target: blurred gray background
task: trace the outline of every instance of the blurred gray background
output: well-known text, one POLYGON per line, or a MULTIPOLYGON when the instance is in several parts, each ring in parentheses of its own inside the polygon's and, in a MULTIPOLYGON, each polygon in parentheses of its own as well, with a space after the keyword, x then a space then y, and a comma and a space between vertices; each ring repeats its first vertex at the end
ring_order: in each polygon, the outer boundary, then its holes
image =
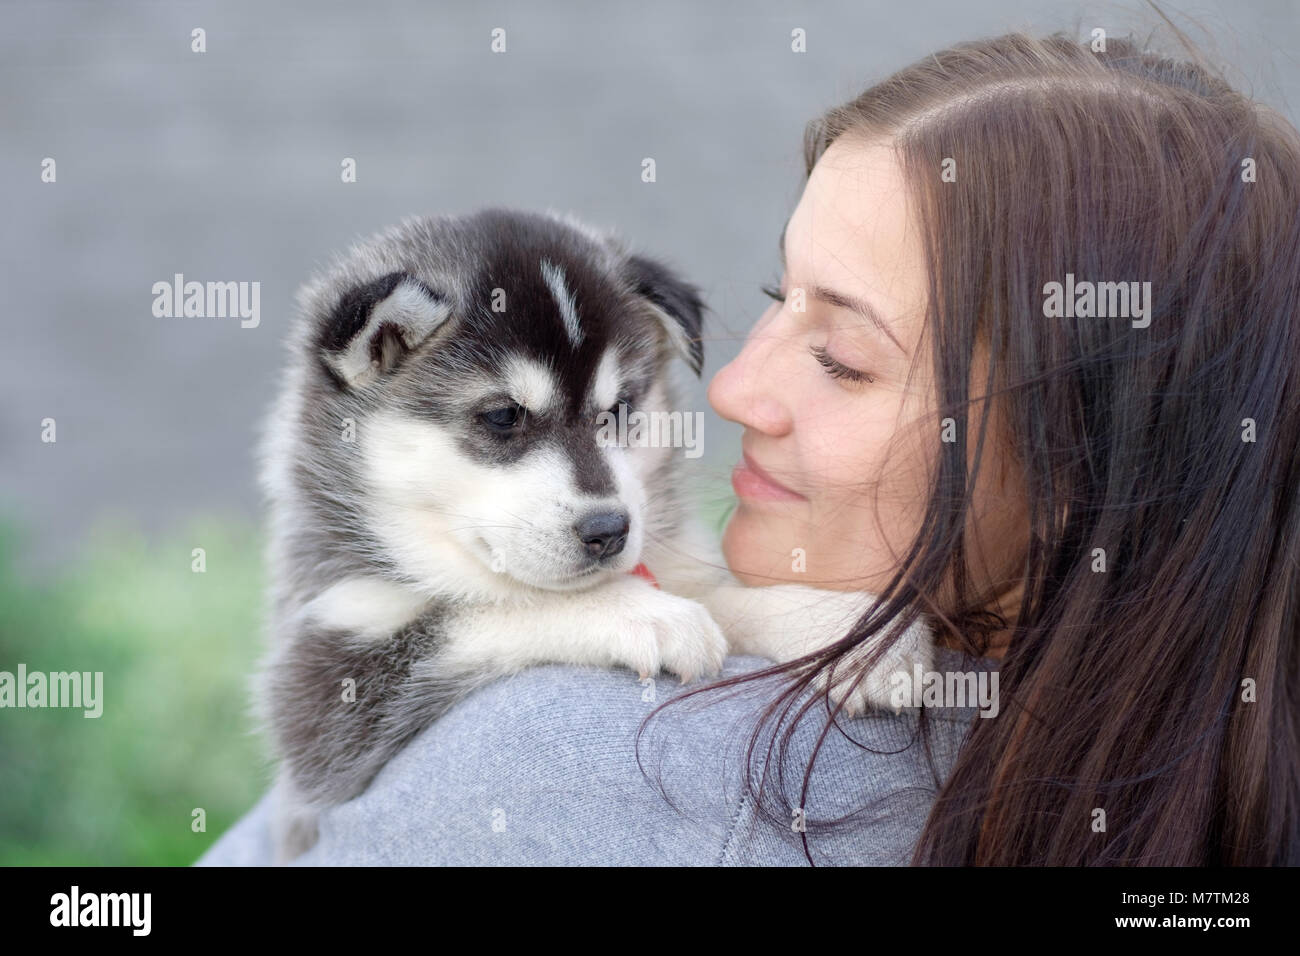
MULTIPOLYGON (((156 535, 190 514, 224 514, 255 521, 259 509, 252 446, 275 383, 293 291, 311 269, 350 241, 409 215, 468 211, 486 204, 565 209, 622 231, 637 247, 671 261, 705 289, 713 310, 706 376, 729 358, 765 302, 757 286, 776 276, 776 240, 802 189, 801 133, 808 119, 901 66, 950 43, 1017 29, 1148 33, 1160 20, 1143 4, 1088 4, 1035 0, 777 3, 310 3, 45 1, 0 5, 0 268, 5 296, 0 361, 0 513, 29 528, 33 568, 72 558, 91 524, 114 513, 156 535), (154 318, 152 284, 179 272, 189 279, 261 282, 261 325, 245 330, 236 319, 154 318), (340 183, 342 157, 358 160, 358 183, 340 183), (41 443, 40 422, 56 418, 58 443, 41 443), (807 30, 807 54, 790 52, 790 32, 807 30), (57 160, 57 184, 39 180, 44 157, 57 160), (206 29, 207 53, 189 52, 194 27, 206 29), (656 159, 658 182, 641 183, 640 162, 656 159), (507 53, 489 51, 494 27, 506 29, 507 53)), ((1233 79, 1295 120, 1300 99, 1300 14, 1295 0, 1227 0, 1162 6, 1202 45, 1235 68, 1233 79)), ((703 466, 724 477, 736 454, 738 432, 709 417, 703 466)))

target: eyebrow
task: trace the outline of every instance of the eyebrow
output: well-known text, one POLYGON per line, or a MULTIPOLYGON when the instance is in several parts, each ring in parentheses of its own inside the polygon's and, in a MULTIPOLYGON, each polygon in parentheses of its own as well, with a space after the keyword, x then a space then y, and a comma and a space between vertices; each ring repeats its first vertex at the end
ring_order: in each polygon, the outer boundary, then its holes
MULTIPOLYGON (((848 309, 858 314, 879 329, 906 357, 907 351, 890 330, 878 312, 867 302, 821 286, 813 286, 808 290, 812 298, 838 308, 848 309)), ((785 242, 789 219, 780 232, 779 245, 780 260, 783 271, 788 271, 785 246, 785 242)))

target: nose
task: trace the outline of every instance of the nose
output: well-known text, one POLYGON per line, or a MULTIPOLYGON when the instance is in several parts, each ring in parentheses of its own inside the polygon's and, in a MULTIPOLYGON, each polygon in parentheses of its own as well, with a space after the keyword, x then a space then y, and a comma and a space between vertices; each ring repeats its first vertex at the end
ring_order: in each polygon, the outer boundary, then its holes
POLYGON ((575 532, 591 556, 602 559, 612 557, 620 553, 625 546, 630 525, 629 516, 623 510, 588 514, 575 525, 575 532))
POLYGON ((772 437, 782 437, 791 431, 793 423, 790 405, 789 385, 795 378, 784 353, 796 351, 788 347, 788 337, 774 334, 767 323, 760 323, 737 356, 715 374, 707 389, 707 399, 719 416, 772 437))

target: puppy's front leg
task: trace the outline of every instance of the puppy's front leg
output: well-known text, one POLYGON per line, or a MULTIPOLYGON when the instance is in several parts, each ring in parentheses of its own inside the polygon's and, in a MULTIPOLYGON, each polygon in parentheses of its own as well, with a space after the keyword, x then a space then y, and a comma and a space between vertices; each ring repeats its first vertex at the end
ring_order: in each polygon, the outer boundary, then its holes
POLYGON ((503 675, 541 662, 604 666, 625 666, 646 677, 665 669, 686 681, 718 672, 727 651, 727 641, 703 605, 655 587, 640 577, 624 575, 584 592, 536 593, 526 602, 497 604, 464 609, 449 622, 446 647, 427 666, 459 672, 503 675))

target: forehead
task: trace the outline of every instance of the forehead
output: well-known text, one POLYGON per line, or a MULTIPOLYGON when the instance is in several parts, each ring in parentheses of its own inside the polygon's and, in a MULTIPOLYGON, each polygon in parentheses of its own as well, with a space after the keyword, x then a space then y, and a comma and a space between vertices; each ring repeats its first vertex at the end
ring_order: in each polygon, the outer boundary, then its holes
POLYGON ((611 337, 611 320, 624 304, 624 293, 615 277, 565 233, 552 238, 524 234, 502 233, 491 237, 472 265, 474 278, 470 287, 466 313, 506 340, 522 343, 534 343, 549 350, 581 351, 584 345, 611 337))
POLYGON ((474 255, 458 324, 449 339, 425 358, 446 373, 439 376, 456 394, 446 396, 454 402, 471 403, 487 395, 507 395, 535 411, 575 411, 592 402, 612 404, 619 392, 636 387, 652 368, 659 349, 652 317, 599 256, 592 255, 575 236, 500 230, 474 255))
POLYGON ((889 143, 841 137, 830 146, 815 165, 797 207, 788 222, 784 237, 787 265, 791 282, 819 283, 849 295, 870 300, 889 320, 912 314, 925 295, 923 251, 908 189, 900 166, 889 143))

